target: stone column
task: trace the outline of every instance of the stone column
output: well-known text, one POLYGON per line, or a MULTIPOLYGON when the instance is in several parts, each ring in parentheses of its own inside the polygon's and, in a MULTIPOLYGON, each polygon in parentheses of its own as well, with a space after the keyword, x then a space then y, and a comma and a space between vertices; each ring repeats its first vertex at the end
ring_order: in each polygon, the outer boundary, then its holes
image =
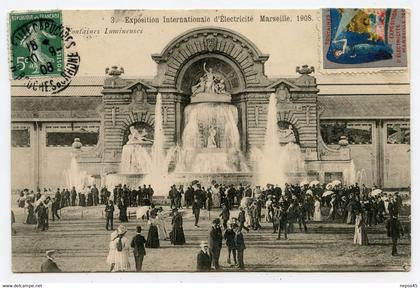
POLYGON ((376 143, 375 147, 376 151, 376 165, 375 169, 376 171, 375 176, 374 183, 380 187, 383 187, 384 181, 384 129, 383 120, 377 120, 376 123, 376 143))
POLYGON ((243 152, 247 152, 247 104, 246 97, 244 94, 241 98, 240 106, 241 112, 241 147, 243 152))
POLYGON ((181 144, 182 130, 182 115, 181 102, 181 98, 179 95, 175 100, 175 112, 176 138, 176 144, 179 145, 181 144))
POLYGON ((42 128, 42 123, 40 122, 35 121, 33 127, 33 155, 34 159, 33 164, 33 188, 36 192, 36 188, 40 187, 41 170, 40 172, 40 170, 42 166, 41 163, 42 163, 41 154, 40 136, 40 132, 42 128))

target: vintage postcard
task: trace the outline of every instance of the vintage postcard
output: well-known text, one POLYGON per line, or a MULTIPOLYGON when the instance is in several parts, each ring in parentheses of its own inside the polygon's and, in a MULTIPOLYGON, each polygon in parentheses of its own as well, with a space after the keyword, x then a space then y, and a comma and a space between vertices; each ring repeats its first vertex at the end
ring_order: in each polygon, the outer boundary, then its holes
POLYGON ((11 95, 11 195, 12 231, 11 270, 16 273, 71 272, 364 272, 411 271, 410 93, 409 62, 409 11, 405 9, 362 9, 266 10, 53 10, 11 11, 8 16, 9 71, 11 95), (363 75, 368 68, 395 68, 394 73, 378 70, 363 75), (344 68, 356 73, 319 73, 322 69, 333 71, 344 68))

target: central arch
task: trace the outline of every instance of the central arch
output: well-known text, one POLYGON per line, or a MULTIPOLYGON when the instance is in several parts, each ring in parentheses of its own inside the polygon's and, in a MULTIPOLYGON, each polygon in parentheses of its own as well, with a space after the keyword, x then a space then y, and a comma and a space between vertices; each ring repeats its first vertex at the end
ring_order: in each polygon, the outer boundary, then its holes
POLYGON ((163 49, 162 53, 152 55, 153 60, 158 64, 158 69, 157 82, 166 87, 170 86, 178 88, 182 88, 179 83, 179 79, 182 79, 187 70, 194 62, 207 57, 212 57, 224 62, 231 66, 238 78, 242 89, 258 86, 264 86, 270 83, 264 73, 264 64, 269 56, 261 53, 257 47, 249 40, 245 37, 238 33, 228 29, 211 27, 203 27, 205 28, 194 29, 182 34, 174 39, 163 49))

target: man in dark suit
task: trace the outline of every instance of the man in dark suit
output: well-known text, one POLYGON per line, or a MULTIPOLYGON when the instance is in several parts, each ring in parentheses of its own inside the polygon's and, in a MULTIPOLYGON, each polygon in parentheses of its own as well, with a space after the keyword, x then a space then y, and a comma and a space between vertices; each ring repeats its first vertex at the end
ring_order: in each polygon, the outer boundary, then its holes
POLYGON ((135 260, 136 270, 137 272, 142 271, 142 265, 145 254, 146 256, 146 251, 144 246, 146 242, 146 240, 141 234, 141 230, 142 230, 141 226, 137 226, 136 229, 137 234, 133 237, 131 243, 131 247, 133 248, 133 252, 135 260))
POLYGON ((185 192, 184 199, 185 197, 185 205, 187 209, 188 209, 191 204, 192 206, 193 198, 193 190, 191 186, 187 187, 187 188, 185 192))
POLYGON ((195 227, 199 227, 198 224, 200 214, 201 204, 200 204, 197 196, 196 196, 192 205, 192 213, 194 214, 195 218, 195 227))
POLYGON ((114 205, 112 201, 113 200, 108 200, 108 202, 105 207, 106 225, 106 230, 110 230, 108 229, 109 227, 112 231, 113 230, 113 226, 114 210, 115 210, 114 205))
POLYGON ((240 212, 239 211, 238 218, 239 228, 240 230, 244 229, 248 232, 249 232, 249 228, 245 226, 246 218, 244 209, 241 205, 239 208, 240 212))
POLYGON ((222 208, 222 212, 218 215, 223 218, 223 228, 226 229, 227 229, 227 223, 230 217, 230 213, 228 204, 224 203, 221 204, 222 208))
POLYGON ((283 229, 284 233, 284 237, 287 241, 288 224, 287 226, 288 221, 287 208, 287 204, 283 201, 282 197, 281 200, 276 210, 274 218, 275 218, 277 229, 278 227, 278 233, 277 240, 281 240, 281 232, 283 229))
POLYGON ((390 219, 388 221, 386 226, 387 230, 387 234, 392 240, 392 256, 397 256, 397 244, 398 240, 403 233, 402 227, 398 219, 397 215, 392 215, 390 219))
POLYGON ((37 216, 38 225, 37 227, 38 229, 42 229, 42 231, 44 231, 49 228, 47 223, 48 219, 47 209, 42 201, 40 203, 35 210, 35 212, 37 216))
POLYGON ((153 202, 154 189, 152 188, 150 184, 148 186, 147 192, 148 198, 151 203, 153 202))
POLYGON ((219 271, 219 261, 220 253, 222 246, 223 236, 222 231, 220 227, 220 220, 221 219, 217 218, 213 220, 213 222, 209 235, 209 243, 210 255, 212 259, 213 265, 217 271, 218 269, 219 271))
POLYGON ((202 272, 207 272, 211 270, 211 257, 208 250, 208 246, 207 242, 203 241, 201 241, 200 248, 201 246, 201 249, 197 256, 197 271, 202 272))
MULTIPOLYGON (((59 188, 58 187, 54 197, 59 204, 60 206, 61 204, 61 198, 62 196, 59 188)), ((61 207, 62 206, 58 207, 61 208, 61 207)))
POLYGON ((243 234, 237 225, 234 225, 233 228, 235 232, 235 236, 234 241, 237 254, 238 265, 241 270, 244 269, 244 251, 246 248, 244 239, 243 234))
POLYGON ((52 219, 54 222, 56 217, 58 221, 59 219, 60 221, 60 215, 59 217, 58 212, 60 205, 60 203, 56 201, 58 200, 54 198, 52 198, 51 211, 52 209, 52 219))
POLYGON ((302 233, 302 224, 304 228, 304 232, 307 233, 307 228, 305 219, 306 213, 306 208, 302 202, 300 201, 297 208, 297 212, 299 228, 302 233))
POLYGON ((169 193, 168 197, 170 200, 170 207, 171 209, 176 208, 177 208, 175 204, 175 197, 177 190, 176 192, 176 188, 175 185, 172 185, 170 190, 169 193))
POLYGON ((62 272, 60 268, 58 266, 55 261, 55 258, 53 258, 53 254, 55 253, 55 250, 48 250, 47 252, 46 250, 46 255, 47 259, 42 263, 41 268, 41 272, 48 273, 53 273, 62 272))
POLYGON ((92 195, 93 199, 93 205, 96 206, 99 204, 99 191, 97 187, 96 188, 96 184, 93 184, 93 186, 91 190, 92 195))
POLYGON ((76 201, 77 193, 74 186, 73 185, 71 192, 71 206, 76 206, 76 201))

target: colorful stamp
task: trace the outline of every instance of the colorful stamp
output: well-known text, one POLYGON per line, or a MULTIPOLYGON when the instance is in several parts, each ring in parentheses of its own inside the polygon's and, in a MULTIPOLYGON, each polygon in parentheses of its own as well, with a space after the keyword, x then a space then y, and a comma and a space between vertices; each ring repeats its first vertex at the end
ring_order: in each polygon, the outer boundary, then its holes
POLYGON ((356 9, 347 8, 343 9, 323 9, 322 17, 323 53, 323 68, 327 69, 354 68, 406 67, 407 67, 407 49, 406 26, 406 13, 405 9, 356 9))
POLYGON ((52 11, 44 12, 32 11, 34 12, 10 13, 10 57, 12 76, 14 80, 26 80, 26 85, 28 89, 44 92, 50 94, 56 94, 67 88, 78 71, 80 63, 80 56, 76 50, 75 52, 76 44, 70 32, 70 28, 63 25, 62 20, 62 15, 60 11, 52 11))

